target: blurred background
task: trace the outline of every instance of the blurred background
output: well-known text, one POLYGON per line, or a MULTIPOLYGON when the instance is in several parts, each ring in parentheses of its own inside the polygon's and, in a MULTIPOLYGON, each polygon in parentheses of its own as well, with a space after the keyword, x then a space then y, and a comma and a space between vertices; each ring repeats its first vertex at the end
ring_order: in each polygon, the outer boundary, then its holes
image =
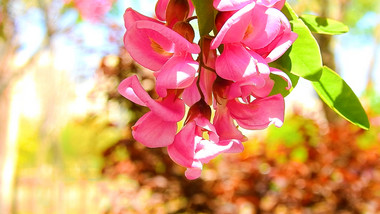
POLYGON ((145 89, 154 95, 152 73, 136 64, 124 49, 122 39, 125 31, 122 17, 125 9, 131 7, 147 16, 153 16, 155 0, 1 0, 0 11, 0 213, 119 213, 321 213, 380 213, 380 22, 380 3, 370 0, 293 0, 289 1, 298 14, 306 13, 324 16, 339 20, 350 26, 350 32, 339 36, 315 36, 319 42, 325 64, 339 72, 360 98, 370 119, 371 129, 366 132, 342 120, 323 105, 309 83, 302 81, 286 99, 286 119, 283 128, 271 127, 267 130, 246 132, 249 137, 244 153, 223 155, 207 164, 200 179, 189 181, 183 175, 184 169, 171 161, 164 149, 148 149, 133 140, 129 129, 147 109, 133 104, 119 95, 116 89, 121 80, 133 74, 139 75, 145 89))

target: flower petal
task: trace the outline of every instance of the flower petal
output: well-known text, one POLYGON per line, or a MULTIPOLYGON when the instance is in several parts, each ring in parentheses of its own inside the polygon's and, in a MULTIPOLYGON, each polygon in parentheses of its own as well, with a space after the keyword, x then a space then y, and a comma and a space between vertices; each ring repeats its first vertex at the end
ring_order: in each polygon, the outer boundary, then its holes
POLYGON ((214 0, 213 4, 214 8, 215 8, 219 11, 228 11, 237 10, 242 8, 246 5, 254 1, 252 0, 214 0))
POLYGON ((230 140, 218 141, 217 143, 213 143, 209 141, 205 140, 201 141, 200 144, 202 144, 202 149, 196 152, 195 156, 194 157, 195 159, 201 161, 201 163, 207 163, 214 158, 220 154, 225 153, 235 153, 243 151, 244 149, 240 141, 236 140, 230 140))
POLYGON ((227 104, 232 116, 237 122, 241 127, 248 129, 254 130, 259 129, 263 129, 267 127, 273 123, 277 127, 281 127, 283 123, 284 117, 284 98, 279 94, 269 97, 263 98, 259 98, 248 104, 243 104, 234 100, 230 100, 227 104))
POLYGON ((169 1, 170 0, 158 0, 156 4, 155 11, 155 13, 158 19, 164 21, 166 17, 166 11, 169 1))
POLYGON ((238 81, 257 72, 256 69, 257 60, 253 58, 251 54, 239 43, 234 44, 225 44, 224 50, 220 56, 216 60, 216 66, 215 64, 217 74, 221 77, 225 79, 234 81, 238 81))
POLYGON ((173 143, 176 134, 177 128, 177 123, 172 121, 165 121, 160 117, 156 115, 152 112, 147 112, 144 116, 140 118, 132 128, 132 134, 135 140, 150 148, 165 147, 173 143))
POLYGON ((124 20, 125 28, 128 30, 136 21, 145 20, 151 21, 154 22, 164 24, 152 18, 144 15, 136 11, 131 8, 127 8, 123 16, 124 20))
POLYGON ((207 68, 201 67, 199 85, 204 96, 204 100, 207 104, 211 106, 212 104, 212 100, 213 84, 217 77, 216 73, 215 72, 215 63, 217 56, 216 50, 211 50, 210 47, 212 39, 204 38, 202 45, 203 55, 203 63, 205 63, 207 67, 208 67, 214 70, 205 69, 207 68))
POLYGON ((190 168, 194 167, 197 163, 194 163, 194 159, 195 149, 196 145, 200 142, 202 138, 201 137, 196 135, 196 127, 197 129, 195 122, 190 122, 185 125, 179 133, 175 136, 174 141, 173 143, 168 146, 168 153, 171 159, 178 164, 185 167, 190 168))
POLYGON ((156 77, 157 81, 156 82, 156 91, 160 97, 165 97, 167 93, 166 89, 181 89, 189 87, 194 81, 196 77, 199 65, 198 62, 194 61, 190 54, 186 57, 182 56, 175 56, 170 59, 162 68, 157 74, 156 77))
POLYGON ((193 81, 193 82, 190 87, 185 88, 182 94, 182 98, 187 106, 191 106, 197 102, 201 99, 197 85, 197 81, 193 81))
POLYGON ((285 3, 285 0, 257 0, 256 3, 268 7, 277 8, 275 9, 281 10, 285 3))
POLYGON ((212 103, 212 100, 213 84, 217 77, 217 75, 213 72, 202 68, 202 70, 200 76, 200 86, 202 93, 203 93, 205 102, 209 105, 213 104, 212 103))
POLYGON ((138 80, 137 76, 132 76, 123 80, 120 84, 118 88, 119 93, 126 98, 137 104, 145 106, 149 108, 158 116, 165 120, 170 121, 178 121, 183 118, 185 109, 184 104, 182 100, 175 97, 175 95, 171 94, 167 97, 160 101, 153 100, 149 95, 142 87, 138 80))
POLYGON ((281 18, 282 13, 276 9, 270 8, 260 5, 256 5, 253 10, 253 14, 251 18, 251 22, 249 26, 250 30, 246 33, 242 43, 246 45, 251 49, 257 49, 265 47, 273 41, 279 33, 282 25, 281 18))
MULTIPOLYGON (((264 48, 265 52, 268 53, 265 59, 268 63, 272 62, 276 60, 282 56, 289 48, 294 42, 297 38, 298 36, 296 33, 292 32, 286 32, 280 37, 271 43, 271 44, 264 48)), ((261 50, 254 50, 260 54, 261 50)))
POLYGON ((163 35, 159 34, 153 30, 143 29, 139 29, 135 23, 127 31, 124 36, 124 44, 127 50, 133 59, 141 65, 149 69, 154 71, 158 71, 170 58, 174 53, 174 44, 170 41, 166 39, 163 35))
POLYGON ((138 28, 141 29, 148 29, 152 30, 156 33, 160 34, 162 37, 166 38, 167 41, 169 41, 175 45, 175 51, 178 52, 183 51, 196 54, 200 53, 200 47, 196 44, 190 42, 185 38, 176 32, 169 28, 161 24, 149 21, 140 21, 136 23, 138 28))
MULTIPOLYGON (((222 24, 219 22, 224 22, 224 23, 216 36, 213 40, 211 44, 211 49, 216 49, 220 44, 233 43, 240 42, 244 37, 248 26, 250 22, 253 15, 253 8, 255 7, 255 3, 253 2, 235 13, 225 21, 224 20, 228 17, 222 17, 227 14, 223 13, 217 17, 216 24, 218 26, 222 24)), ((229 14, 231 13, 226 13, 229 14)))
POLYGON ((229 109, 226 106, 218 105, 216 110, 215 115, 213 122, 215 128, 217 133, 219 136, 220 140, 228 140, 235 139, 239 141, 244 141, 248 139, 239 131, 235 125, 230 113, 229 109))
POLYGON ((187 179, 192 180, 199 178, 201 176, 202 168, 202 167, 200 168, 187 168, 186 172, 185 170, 185 175, 187 179))

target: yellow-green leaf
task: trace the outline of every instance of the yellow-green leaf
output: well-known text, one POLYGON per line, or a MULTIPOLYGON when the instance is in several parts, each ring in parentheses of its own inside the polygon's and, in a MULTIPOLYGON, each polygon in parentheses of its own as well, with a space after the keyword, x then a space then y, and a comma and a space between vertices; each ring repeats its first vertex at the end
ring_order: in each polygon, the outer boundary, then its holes
POLYGON ((370 126, 368 118, 359 100, 355 94, 352 90, 342 78, 336 73, 328 67, 324 66, 323 71, 321 77, 318 81, 313 82, 313 86, 316 91, 323 101, 332 109, 337 113, 347 120, 363 129, 368 130, 370 126))
POLYGON ((303 15, 299 17, 306 25, 311 31, 316 33, 321 34, 335 35, 345 33, 349 31, 349 27, 344 24, 338 21, 332 19, 310 15, 303 15))

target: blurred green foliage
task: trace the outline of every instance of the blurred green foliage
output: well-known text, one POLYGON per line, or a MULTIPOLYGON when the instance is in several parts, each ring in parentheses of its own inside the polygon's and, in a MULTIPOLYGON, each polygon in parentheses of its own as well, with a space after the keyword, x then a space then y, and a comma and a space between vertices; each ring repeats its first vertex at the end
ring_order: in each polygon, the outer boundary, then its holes
POLYGON ((298 115, 293 115, 287 118, 286 118, 284 126, 279 129, 273 126, 268 129, 268 133, 265 142, 265 148, 269 157, 273 157, 279 163, 286 163, 290 161, 294 161, 305 162, 308 157, 308 152, 306 147, 310 146, 314 147, 317 146, 319 141, 320 141, 319 130, 312 120, 298 115), (290 152, 279 152, 284 149, 288 150, 290 152))
POLYGON ((23 118, 20 123, 20 133, 18 141, 18 169, 33 168, 37 167, 42 164, 53 164, 57 162, 63 165, 63 174, 68 177, 73 178, 85 177, 92 178, 99 177, 104 161, 102 154, 105 150, 119 140, 122 136, 122 130, 109 123, 106 116, 96 116, 70 120, 59 132, 57 141, 59 157, 54 157, 57 151, 53 151, 54 146, 49 144, 47 150, 48 154, 44 154, 40 146, 44 143, 39 133, 39 126, 33 121, 23 118), (39 163, 39 156, 47 156, 47 163, 39 163))
POLYGON ((64 157, 64 164, 68 174, 72 176, 76 172, 72 170, 73 165, 79 167, 86 175, 88 171, 92 174, 98 175, 103 164, 102 152, 121 138, 121 130, 109 123, 105 118, 97 117, 89 117, 82 120, 76 121, 70 121, 63 129, 60 136, 62 151, 64 157))
POLYGON ((18 157, 17 166, 19 169, 36 167, 37 163, 37 154, 39 150, 40 146, 39 132, 38 126, 36 126, 35 122, 29 119, 25 118, 21 118, 20 121, 18 140, 18 157))

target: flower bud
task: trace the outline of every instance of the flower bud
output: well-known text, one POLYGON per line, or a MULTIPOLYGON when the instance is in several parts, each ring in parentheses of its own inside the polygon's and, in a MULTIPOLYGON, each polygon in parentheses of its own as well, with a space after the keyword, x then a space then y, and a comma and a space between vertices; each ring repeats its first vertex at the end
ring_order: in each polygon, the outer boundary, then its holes
POLYGON ((192 27, 189 23, 182 21, 181 22, 177 22, 173 27, 173 30, 178 33, 185 38, 190 42, 193 42, 195 35, 194 31, 192 27))
POLYGON ((233 82, 222 78, 218 76, 214 82, 213 87, 213 93, 217 103, 222 104, 224 99, 227 99, 228 89, 233 82))
POLYGON ((166 12, 166 19, 168 27, 170 27, 170 28, 176 24, 178 22, 186 20, 186 19, 188 16, 190 8, 189 4, 187 0, 170 0, 167 7, 166 12))
POLYGON ((211 110, 209 105, 202 99, 190 107, 185 123, 191 121, 200 116, 205 118, 209 120, 211 119, 211 110))

